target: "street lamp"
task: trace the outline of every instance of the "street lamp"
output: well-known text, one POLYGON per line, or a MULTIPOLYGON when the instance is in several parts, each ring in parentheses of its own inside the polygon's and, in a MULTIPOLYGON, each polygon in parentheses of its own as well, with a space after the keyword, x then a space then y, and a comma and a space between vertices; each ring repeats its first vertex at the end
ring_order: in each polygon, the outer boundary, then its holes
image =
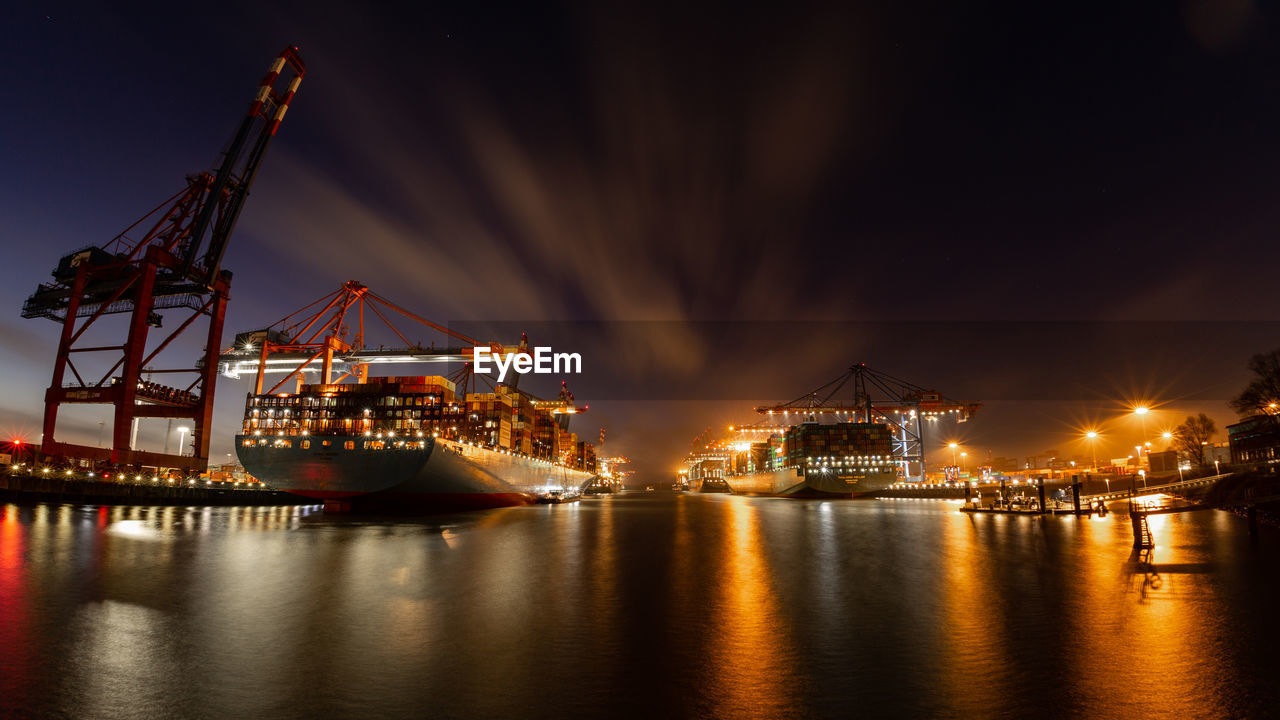
POLYGON ((1091 455, 1092 465, 1095 472, 1097 467, 1096 460, 1096 440, 1099 434, 1095 431, 1088 431, 1085 437, 1089 440, 1091 448, 1091 455))
POLYGON ((178 429, 180 436, 180 440, 177 454, 182 457, 183 451, 186 433, 188 432, 188 428, 185 426, 180 426, 178 429))
POLYGON ((947 446, 951 449, 953 457, 953 464, 952 462, 953 468, 957 464, 956 459, 956 451, 958 447, 958 443, 952 442, 947 446))
POLYGON ((1141 422, 1142 432, 1142 439, 1145 443, 1147 437, 1145 427, 1145 417, 1151 410, 1145 406, 1139 406, 1134 408, 1134 413, 1139 416, 1141 422))
POLYGON ((962 470, 967 471, 967 461, 964 459, 968 456, 966 452, 960 452, 960 456, 962 463, 962 470))

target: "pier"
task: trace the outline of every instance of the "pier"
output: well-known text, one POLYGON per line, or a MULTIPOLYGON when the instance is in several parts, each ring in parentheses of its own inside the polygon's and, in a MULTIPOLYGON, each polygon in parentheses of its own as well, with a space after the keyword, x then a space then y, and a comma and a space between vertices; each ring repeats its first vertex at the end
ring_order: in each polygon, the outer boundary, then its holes
POLYGON ((1030 499, 1023 495, 1009 497, 1009 484, 981 486, 996 491, 993 504, 983 505, 972 497, 975 489, 981 494, 981 488, 941 486, 898 487, 881 495, 881 497, 951 499, 964 498, 965 503, 959 510, 966 513, 1031 516, 1054 515, 1092 516, 1106 514, 1109 503, 1121 500, 1129 500, 1128 511, 1132 524, 1134 549, 1150 550, 1156 544, 1148 520, 1148 516, 1216 510, 1232 511, 1246 518, 1251 539, 1258 535, 1258 506, 1280 502, 1280 494, 1274 487, 1233 489, 1228 488, 1215 497, 1209 491, 1231 478, 1243 480, 1248 478, 1231 472, 1100 493, 1081 493, 1084 483, 1077 477, 1061 487, 1071 490, 1070 503, 1046 498, 1046 482, 1028 484, 1036 492, 1030 499), (1148 505, 1143 498, 1172 497, 1175 504, 1148 505), (1188 490, 1202 493, 1198 499, 1187 497, 1188 490))
POLYGON ((1231 497, 1215 502, 1184 502, 1176 505, 1158 506, 1147 506, 1131 503, 1129 512, 1132 520, 1135 549, 1149 549, 1155 547, 1155 540, 1150 530, 1147 518, 1151 515, 1186 513, 1207 510, 1223 510, 1235 512, 1244 516, 1247 521, 1250 537, 1256 540, 1258 533, 1258 505, 1280 502, 1280 492, 1257 492, 1252 488, 1247 488, 1240 497, 1231 497))

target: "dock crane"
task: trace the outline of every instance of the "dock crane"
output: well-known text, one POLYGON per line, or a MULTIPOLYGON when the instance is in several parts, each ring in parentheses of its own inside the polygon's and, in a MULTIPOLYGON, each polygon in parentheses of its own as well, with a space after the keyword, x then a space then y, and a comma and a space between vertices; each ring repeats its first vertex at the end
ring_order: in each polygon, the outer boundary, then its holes
MULTIPOLYGON (((234 344, 218 354, 219 373, 234 380, 252 372, 255 376, 253 395, 276 394, 292 382, 295 391, 307 382, 307 373, 315 374, 312 381, 327 385, 345 382, 367 383, 370 365, 403 364, 431 364, 458 367, 447 376, 466 393, 475 392, 477 375, 473 372, 473 354, 477 347, 488 348, 492 354, 526 353, 529 349, 528 336, 523 334, 518 345, 483 342, 411 312, 357 281, 347 281, 335 290, 266 327, 236 334, 234 344), (443 334, 452 345, 426 347, 409 339, 412 335, 391 320, 395 318, 408 319, 412 328, 443 334), (394 335, 403 345, 395 347, 370 347, 367 331, 376 329, 373 319, 366 325, 366 315, 379 321, 381 329, 394 335), (265 375, 285 373, 282 379, 268 386, 265 375)), ((542 400, 518 388, 519 373, 507 386, 509 391, 527 397, 534 407, 549 411, 566 428, 569 416, 587 411, 588 406, 578 406, 564 381, 556 400, 542 400)), ((487 375, 478 376, 492 388, 493 384, 487 375)))
POLYGON ((865 363, 858 363, 828 383, 787 403, 755 408, 756 412, 774 419, 786 419, 794 422, 817 421, 828 418, 838 421, 883 423, 893 428, 895 457, 903 464, 905 477, 923 477, 924 468, 924 424, 950 418, 964 423, 982 407, 981 403, 961 402, 948 398, 940 393, 869 368, 865 363), (835 398, 852 382, 852 403, 844 403, 835 398), (919 468, 919 476, 910 471, 916 462, 919 468))
POLYGON ((23 318, 46 318, 63 325, 44 413, 42 451, 47 454, 107 461, 117 465, 150 465, 202 471, 207 465, 218 355, 232 274, 221 267, 226 248, 269 144, 276 133, 306 71, 297 48, 290 45, 277 56, 258 85, 247 111, 217 169, 187 176, 187 186, 102 246, 89 246, 62 257, 52 274, 54 282, 40 284, 23 306, 23 318), (111 449, 62 443, 56 439, 58 411, 62 404, 106 404, 114 407, 111 449), (188 419, 194 423, 191 456, 137 451, 133 445, 134 423, 140 417, 188 419), (202 318, 207 320, 203 353, 194 364, 169 365, 164 350, 202 318), (108 314, 130 314, 125 336, 119 344, 89 344, 85 334, 108 314), (191 314, 148 352, 149 330, 162 327, 161 310, 185 309, 191 314), (143 377, 159 373, 176 375, 177 383, 157 383, 143 377), (108 368, 100 377, 89 371, 89 365, 108 368))
POLYGON ((500 344, 481 342, 417 315, 386 299, 358 281, 347 281, 334 291, 262 329, 238 333, 232 346, 222 350, 218 357, 220 373, 234 380, 251 371, 256 376, 253 394, 274 394, 292 379, 299 386, 304 383, 305 373, 318 373, 319 383, 338 384, 350 377, 361 383, 367 380, 369 366, 373 364, 416 363, 461 364, 463 368, 449 378, 457 382, 467 381, 459 373, 470 373, 473 349, 477 346, 488 347, 494 352, 509 351, 500 344), (442 334, 457 345, 449 347, 422 346, 409 340, 409 336, 391 321, 392 317, 406 318, 424 329, 442 334), (377 320, 404 344, 398 348, 368 347, 365 315, 377 320), (285 378, 268 387, 264 382, 266 374, 285 372, 285 378))

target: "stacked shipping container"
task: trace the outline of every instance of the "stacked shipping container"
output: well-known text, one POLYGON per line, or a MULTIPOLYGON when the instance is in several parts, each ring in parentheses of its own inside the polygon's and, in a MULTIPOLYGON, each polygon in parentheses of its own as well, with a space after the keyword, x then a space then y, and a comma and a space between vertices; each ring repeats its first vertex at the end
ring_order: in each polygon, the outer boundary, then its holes
POLYGON ((889 426, 875 423, 840 423, 825 425, 814 423, 806 423, 789 428, 782 442, 784 463, 787 468, 803 464, 808 458, 829 457, 843 458, 852 457, 888 457, 892 455, 892 439, 889 426))
POLYGON ((550 410, 535 407, 529 398, 500 385, 491 393, 468 393, 459 400, 454 383, 440 376, 369 377, 367 383, 302 385, 299 393, 251 396, 246 405, 243 434, 282 437, 310 435, 363 435, 434 436, 452 440, 465 439, 543 459, 557 461, 581 469, 595 469, 594 446, 578 440, 577 434, 565 431, 550 410))

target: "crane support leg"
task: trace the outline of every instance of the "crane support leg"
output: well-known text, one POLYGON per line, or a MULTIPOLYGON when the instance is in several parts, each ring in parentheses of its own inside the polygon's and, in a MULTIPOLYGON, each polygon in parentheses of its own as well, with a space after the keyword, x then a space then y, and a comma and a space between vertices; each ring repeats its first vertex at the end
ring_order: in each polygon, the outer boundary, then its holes
POLYGON ((200 370, 202 376, 200 382, 200 399, 194 422, 192 446, 195 458, 208 458, 211 438, 213 403, 218 366, 218 359, 227 303, 229 299, 229 280, 225 273, 218 278, 214 288, 214 297, 209 310, 210 316, 207 340, 200 370))
POLYGON ((130 321, 119 393, 116 399, 114 414, 112 462, 116 464, 129 463, 133 458, 122 458, 122 448, 127 448, 131 456, 133 448, 129 446, 131 429, 136 413, 136 404, 138 385, 141 379, 141 366, 148 334, 148 319, 153 307, 153 292, 157 270, 156 264, 148 258, 139 269, 140 275, 134 307, 130 321))
POLYGON ((68 304, 61 334, 58 352, 55 359, 53 375, 49 390, 46 394, 46 405, 43 419, 42 452, 48 455, 55 442, 56 419, 63 393, 62 389, 67 365, 70 357, 69 351, 71 346, 81 297, 83 293, 86 281, 87 266, 81 265, 77 270, 68 304))

